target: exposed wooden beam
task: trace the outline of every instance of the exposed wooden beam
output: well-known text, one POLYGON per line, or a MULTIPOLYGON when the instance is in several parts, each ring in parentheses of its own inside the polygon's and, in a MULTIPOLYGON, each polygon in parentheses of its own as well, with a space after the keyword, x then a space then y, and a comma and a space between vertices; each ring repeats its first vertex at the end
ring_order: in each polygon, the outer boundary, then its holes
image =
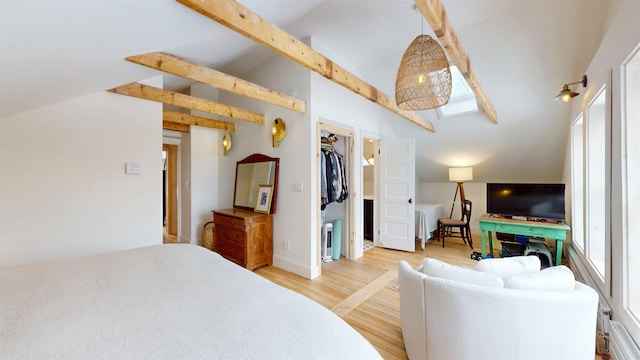
POLYGON ((186 124, 175 123, 173 122, 167 121, 163 121, 163 129, 178 131, 183 132, 190 132, 190 126, 186 124))
POLYGON ((303 42, 275 26, 249 9, 233 0, 177 0, 178 2, 257 42, 277 53, 319 74, 344 87, 431 131, 435 132, 432 123, 413 112, 399 109, 393 99, 324 56, 303 42))
POLYGON ((215 70, 186 60, 170 54, 161 52, 153 52, 149 53, 127 57, 128 61, 198 82, 216 87, 226 91, 282 107, 288 109, 302 113, 306 113, 307 109, 306 102, 276 91, 215 70))
POLYGON ((231 122, 224 121, 197 116, 189 114, 165 110, 163 113, 163 120, 169 122, 187 125, 194 125, 211 128, 223 130, 231 132, 235 132, 235 124, 231 122))
POLYGON ((107 90, 109 91, 120 94, 164 103, 181 107, 215 114, 241 120, 264 124, 264 115, 243 109, 222 104, 212 101, 174 92, 138 83, 131 83, 107 90))
POLYGON ((485 92, 475 72, 471 67, 470 60, 467 56, 449 20, 445 10, 440 0, 415 0, 415 3, 429 24, 449 55, 472 89, 480 105, 493 123, 497 123, 497 115, 494 107, 485 92))

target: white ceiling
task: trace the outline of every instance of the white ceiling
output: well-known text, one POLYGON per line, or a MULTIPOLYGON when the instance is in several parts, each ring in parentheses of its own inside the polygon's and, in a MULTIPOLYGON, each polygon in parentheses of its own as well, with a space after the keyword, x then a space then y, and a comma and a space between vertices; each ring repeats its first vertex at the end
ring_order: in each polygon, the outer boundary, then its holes
MULTIPOLYGON (((559 181, 562 173, 569 119, 569 105, 551 100, 565 83, 579 80, 597 49, 607 25, 609 8, 617 0, 442 0, 454 28, 486 92, 496 108, 499 124, 493 124, 481 113, 438 120, 434 111, 419 112, 434 124, 436 132, 431 133, 380 108, 389 118, 397 135, 416 137, 416 173, 422 181, 447 181, 447 167, 454 165, 473 165, 475 181, 559 181)), ((48 1, 0 0, 0 117, 94 93, 161 74, 156 71, 124 61, 124 57, 153 51, 164 51, 239 76, 275 55, 262 47, 172 0, 52 0, 48 1)), ((431 33, 429 26, 412 7, 412 0, 245 0, 240 2, 278 26, 298 37, 311 36, 330 47, 337 58, 330 58, 393 97, 397 68, 405 48, 420 32, 431 33)), ((165 87, 177 90, 187 87, 190 83, 166 74, 165 87)))

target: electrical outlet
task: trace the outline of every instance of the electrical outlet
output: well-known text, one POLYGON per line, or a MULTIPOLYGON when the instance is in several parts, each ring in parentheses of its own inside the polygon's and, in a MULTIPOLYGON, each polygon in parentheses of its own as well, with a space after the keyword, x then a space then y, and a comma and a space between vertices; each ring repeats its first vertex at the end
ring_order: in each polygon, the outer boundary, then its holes
POLYGON ((285 250, 289 250, 290 248, 290 242, 288 241, 284 241, 283 244, 283 249, 285 250))

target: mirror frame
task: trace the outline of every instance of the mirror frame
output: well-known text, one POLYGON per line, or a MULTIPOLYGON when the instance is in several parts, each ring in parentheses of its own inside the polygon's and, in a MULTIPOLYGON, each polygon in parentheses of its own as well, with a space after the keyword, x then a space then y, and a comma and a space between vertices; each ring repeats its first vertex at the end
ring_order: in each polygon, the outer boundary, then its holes
POLYGON ((279 158, 273 158, 262 154, 254 153, 236 163, 236 172, 234 182, 233 207, 235 208, 247 210, 254 211, 253 207, 240 206, 235 204, 237 185, 238 167, 242 164, 255 163, 275 161, 275 169, 273 187, 273 191, 272 195, 271 204, 270 214, 274 214, 276 212, 277 198, 278 189, 279 167, 279 158))

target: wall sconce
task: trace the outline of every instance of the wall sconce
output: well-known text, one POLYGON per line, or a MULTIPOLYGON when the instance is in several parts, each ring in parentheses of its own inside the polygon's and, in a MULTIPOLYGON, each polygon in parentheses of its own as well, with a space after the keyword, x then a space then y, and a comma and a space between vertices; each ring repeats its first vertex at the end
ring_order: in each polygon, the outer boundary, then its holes
POLYGON ((223 148, 223 155, 226 156, 227 156, 229 151, 231 148, 232 144, 231 137, 229 133, 225 133, 223 136, 223 142, 222 140, 223 148))
POLYGON ((583 87, 587 88, 587 75, 583 75, 582 80, 580 81, 575 82, 567 84, 564 84, 562 89, 560 93, 553 99, 557 101, 567 102, 572 98, 579 95, 579 93, 574 91, 570 90, 569 86, 581 83, 583 87))
POLYGON ((277 118, 273 121, 271 129, 272 137, 272 145, 273 147, 277 147, 282 139, 285 137, 286 131, 286 126, 284 122, 281 118, 277 118))

